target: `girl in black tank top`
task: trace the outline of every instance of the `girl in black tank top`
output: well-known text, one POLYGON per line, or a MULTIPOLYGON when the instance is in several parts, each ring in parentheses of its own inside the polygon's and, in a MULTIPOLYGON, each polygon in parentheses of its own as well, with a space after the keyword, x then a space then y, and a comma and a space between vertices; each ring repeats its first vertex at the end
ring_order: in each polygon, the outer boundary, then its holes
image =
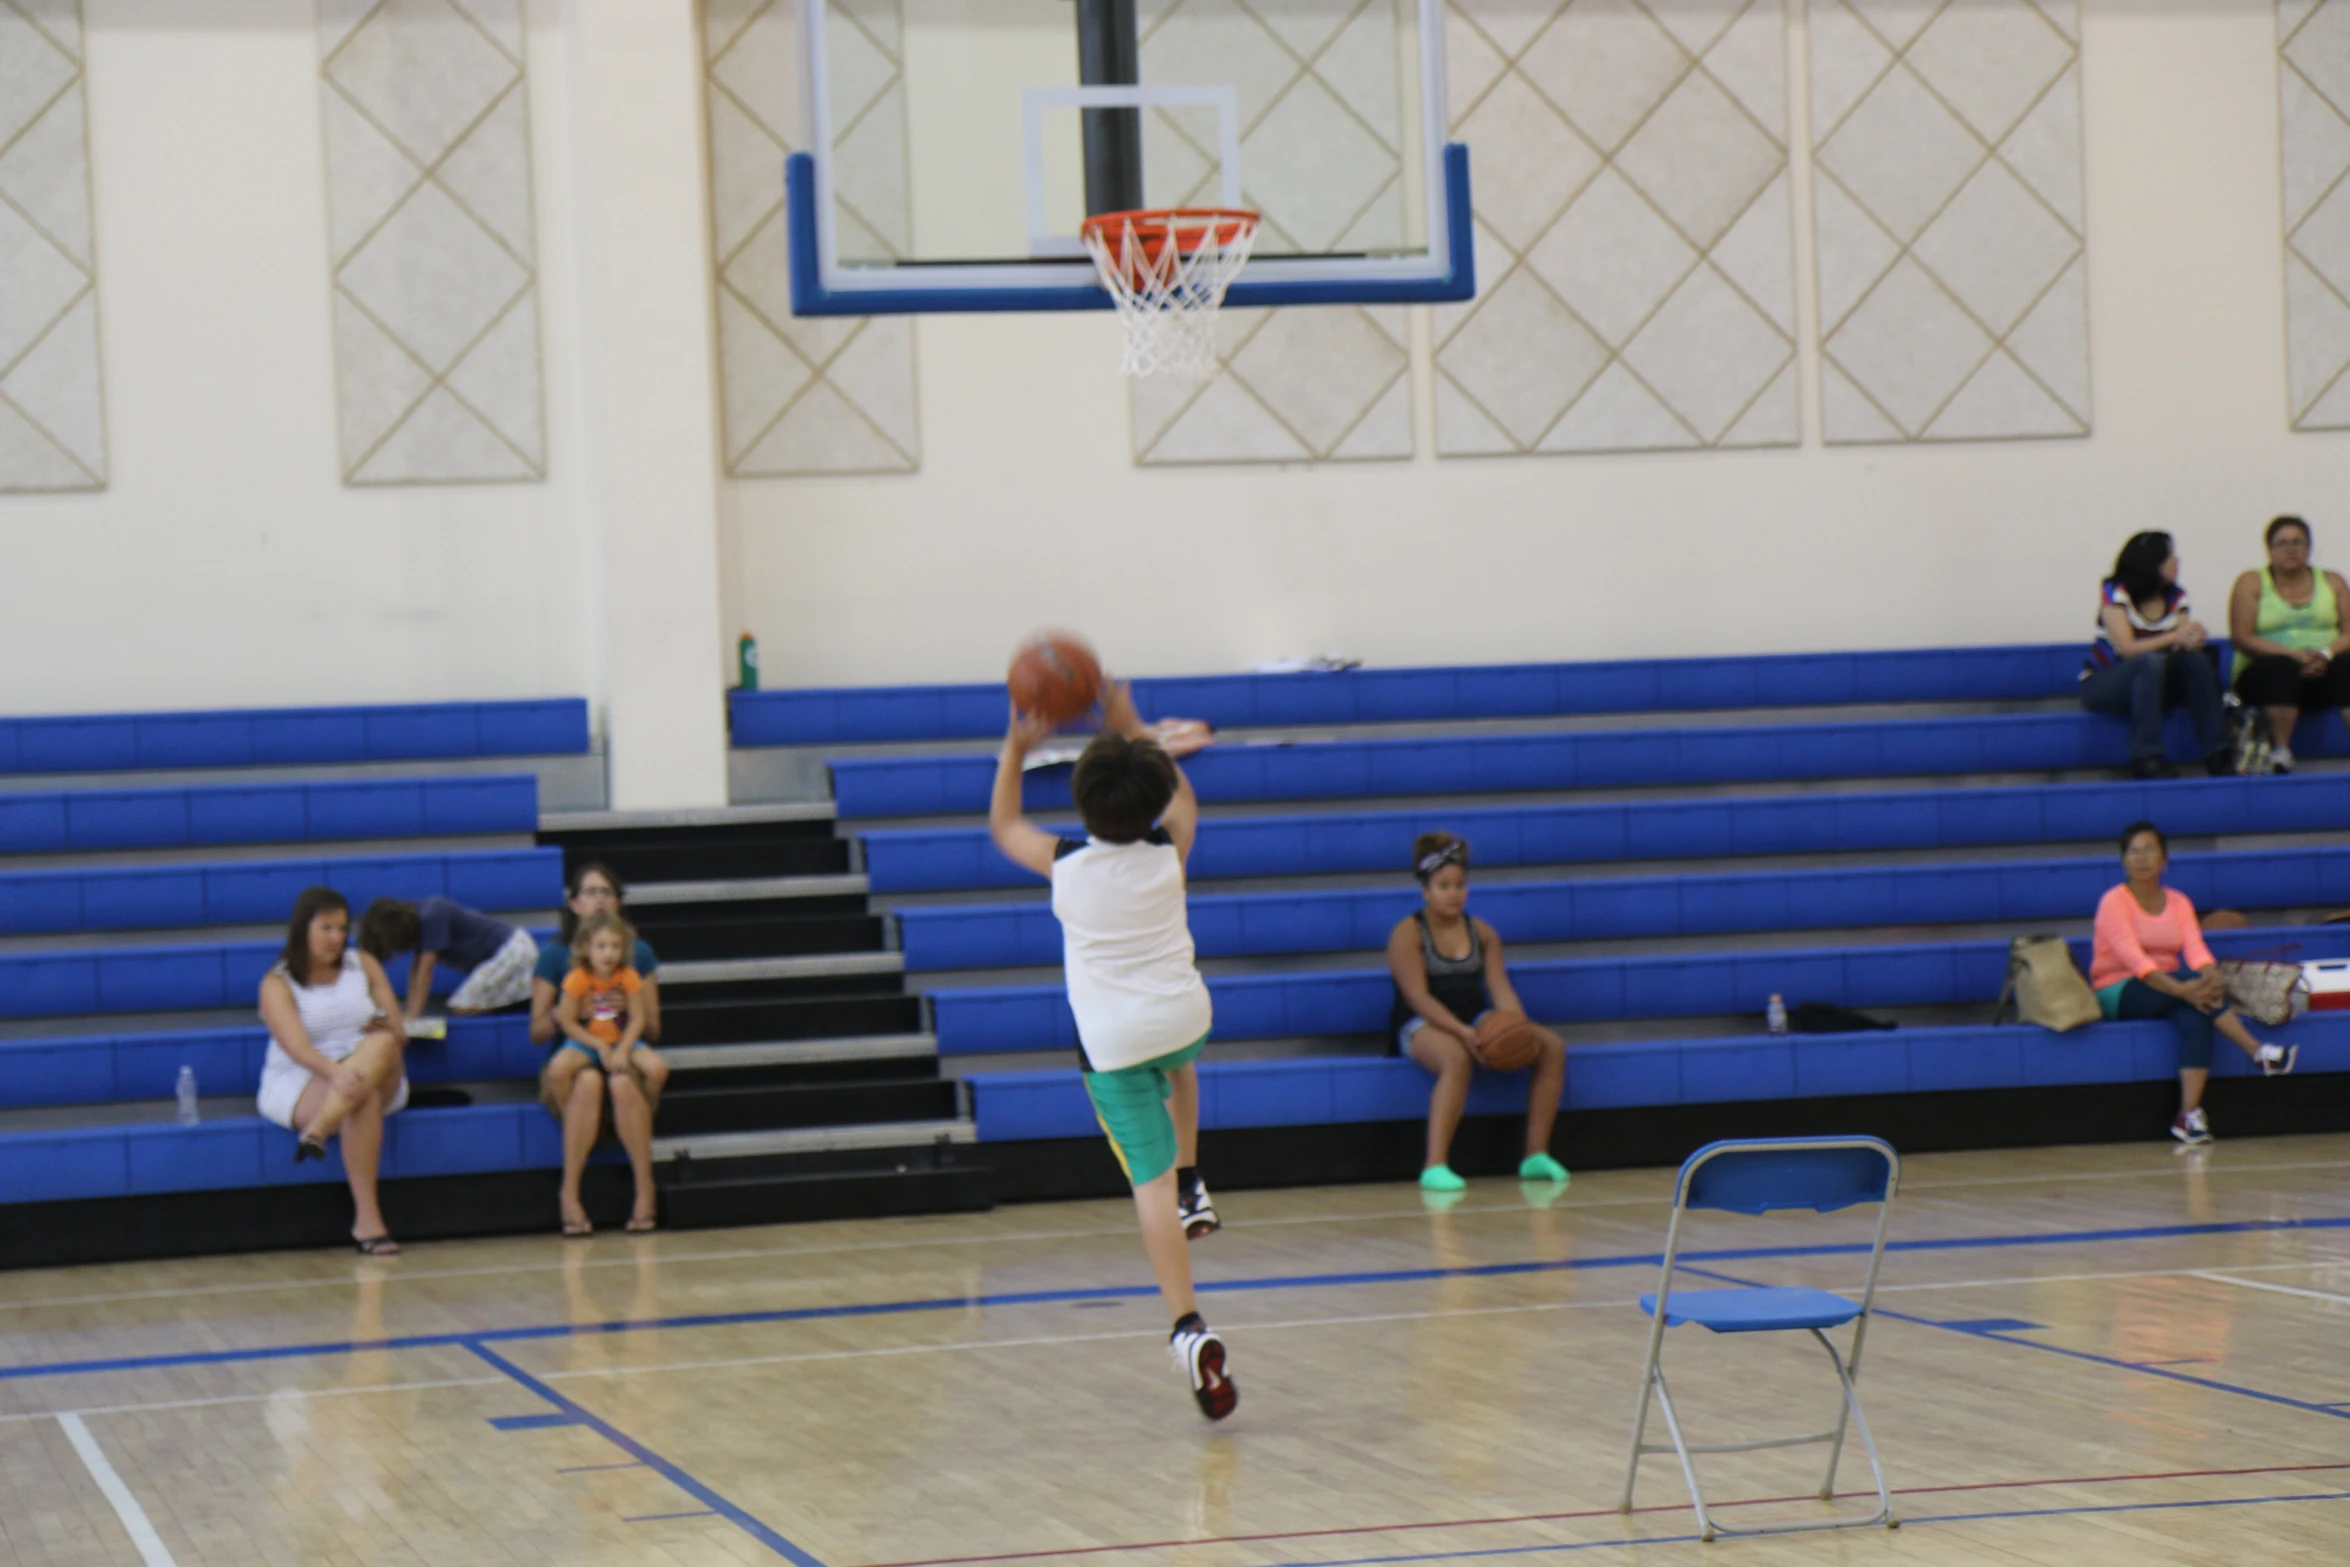
MULTIPOLYGON (((1499 936, 1466 911, 1468 845, 1450 834, 1429 833, 1414 843, 1414 873, 1422 888, 1426 906, 1395 926, 1386 949, 1394 988, 1388 1039, 1389 1054, 1406 1054, 1432 1077, 1426 1160, 1419 1182, 1426 1192, 1458 1194, 1467 1184, 1449 1166, 1450 1149, 1478 1066, 1471 1049, 1476 1022, 1488 1012, 1525 1013, 1525 1009, 1509 981, 1499 936), (1451 955, 1439 948, 1438 929, 1450 927, 1449 941, 1465 941, 1466 952, 1451 955)), ((1564 1044, 1554 1032, 1536 1027, 1540 1049, 1530 1070, 1525 1157, 1518 1170, 1521 1180, 1565 1182, 1568 1172, 1549 1154, 1548 1145, 1564 1085, 1564 1044)))

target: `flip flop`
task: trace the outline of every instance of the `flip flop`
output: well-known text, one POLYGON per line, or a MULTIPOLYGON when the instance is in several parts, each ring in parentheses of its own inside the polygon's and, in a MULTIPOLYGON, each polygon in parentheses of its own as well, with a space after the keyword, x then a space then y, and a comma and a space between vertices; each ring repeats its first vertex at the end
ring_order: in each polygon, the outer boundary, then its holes
POLYGON ((387 1233, 369 1237, 361 1237, 354 1234, 352 1238, 356 1249, 362 1255, 372 1257, 384 1257, 398 1255, 401 1249, 396 1240, 387 1233))
POLYGON ((299 1136, 294 1154, 294 1163, 299 1164, 311 1160, 323 1160, 326 1156, 326 1147, 323 1141, 305 1134, 299 1136))
POLYGON ((626 1233, 646 1233, 654 1231, 657 1227, 658 1221, 656 1217, 632 1215, 625 1225, 626 1233))
POLYGON ((568 1238, 579 1238, 592 1235, 594 1227, 583 1211, 580 1217, 576 1219, 565 1217, 561 1219, 561 1234, 568 1238))

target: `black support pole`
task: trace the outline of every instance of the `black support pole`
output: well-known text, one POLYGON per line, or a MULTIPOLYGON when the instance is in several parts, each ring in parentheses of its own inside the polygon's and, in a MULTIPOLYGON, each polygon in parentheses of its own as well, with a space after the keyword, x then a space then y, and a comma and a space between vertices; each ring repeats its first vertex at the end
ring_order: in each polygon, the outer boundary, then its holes
MULTIPOLYGON (((1132 210, 1144 206, 1140 110, 1131 108, 1082 110, 1087 214, 1132 210)), ((1081 84, 1088 86, 1129 86, 1139 84, 1139 44, 1135 0, 1076 0, 1081 84)))

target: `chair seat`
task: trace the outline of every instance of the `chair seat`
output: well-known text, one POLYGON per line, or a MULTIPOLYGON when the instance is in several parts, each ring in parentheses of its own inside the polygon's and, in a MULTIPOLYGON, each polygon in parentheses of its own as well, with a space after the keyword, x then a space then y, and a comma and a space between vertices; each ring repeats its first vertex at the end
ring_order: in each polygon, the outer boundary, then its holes
MULTIPOLYGON (((1832 1328, 1851 1321, 1861 1313, 1857 1303, 1812 1287, 1743 1287, 1738 1288, 1672 1292, 1664 1320, 1669 1327, 1694 1322, 1720 1333, 1832 1328)), ((1657 1297, 1652 1293, 1641 1296, 1640 1306, 1645 1315, 1655 1316, 1657 1297)))

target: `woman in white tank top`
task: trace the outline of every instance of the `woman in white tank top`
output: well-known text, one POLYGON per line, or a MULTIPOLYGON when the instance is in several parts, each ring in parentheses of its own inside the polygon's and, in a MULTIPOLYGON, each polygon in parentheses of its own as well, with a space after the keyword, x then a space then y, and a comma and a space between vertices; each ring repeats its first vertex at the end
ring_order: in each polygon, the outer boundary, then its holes
POLYGON ((354 1243, 364 1255, 388 1255, 398 1252, 376 1200, 384 1117, 404 1107, 408 1097, 399 1006, 379 962, 349 946, 350 911, 346 901, 330 888, 313 887, 300 894, 293 907, 284 954, 261 983, 259 1012, 271 1035, 257 1099, 260 1114, 298 1134, 293 1159, 324 1158, 327 1140, 341 1134, 346 1175, 355 1204, 354 1243))

